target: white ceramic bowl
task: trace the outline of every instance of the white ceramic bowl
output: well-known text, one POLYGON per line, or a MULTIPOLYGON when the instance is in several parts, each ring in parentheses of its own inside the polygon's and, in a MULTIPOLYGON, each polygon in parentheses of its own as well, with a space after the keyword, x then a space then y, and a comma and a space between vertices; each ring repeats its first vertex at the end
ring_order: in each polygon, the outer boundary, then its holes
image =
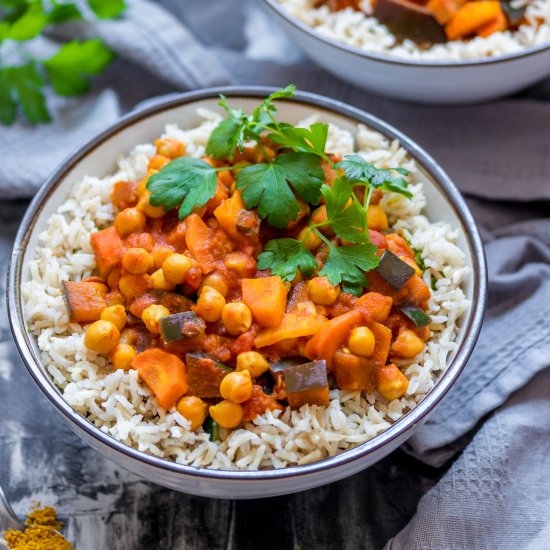
POLYGON ((199 123, 196 107, 217 108, 218 94, 223 92, 235 107, 251 110, 272 89, 247 87, 243 88, 223 88, 187 93, 127 116, 84 146, 64 162, 42 187, 28 209, 16 238, 8 272, 8 299, 10 323, 17 346, 29 372, 41 391, 79 436, 109 459, 148 480, 173 489, 204 496, 227 498, 257 498, 291 493, 332 482, 355 473, 371 465, 401 445, 428 416, 456 380, 471 353, 480 329, 486 301, 486 269, 481 241, 473 219, 460 194, 446 175, 422 149, 396 130, 370 115, 333 100, 310 94, 299 93, 295 99, 279 103, 279 114, 285 120, 295 122, 317 112, 325 122, 333 122, 354 133, 358 121, 381 132, 392 139, 398 138, 402 145, 417 162, 426 177, 427 215, 433 220, 444 220, 460 230, 459 246, 466 253, 466 264, 473 270, 465 291, 473 306, 465 315, 456 340, 458 345, 447 370, 435 387, 419 405, 384 432, 368 442, 334 457, 311 464, 272 471, 216 471, 182 465, 142 453, 119 442, 101 431, 66 403, 42 364, 36 341, 26 330, 20 286, 30 275, 26 266, 35 257, 39 233, 45 229, 49 218, 65 200, 72 186, 86 174, 104 176, 114 171, 116 156, 127 153, 137 144, 151 142, 161 134, 166 123, 175 122, 187 128, 199 123))
POLYGON ((550 75, 550 43, 526 49, 516 53, 477 60, 450 61, 442 60, 410 60, 370 52, 324 36, 311 27, 294 17, 276 0, 261 0, 269 14, 286 31, 288 35, 311 59, 331 73, 364 89, 393 99, 430 104, 464 104, 486 101, 514 93, 550 75))

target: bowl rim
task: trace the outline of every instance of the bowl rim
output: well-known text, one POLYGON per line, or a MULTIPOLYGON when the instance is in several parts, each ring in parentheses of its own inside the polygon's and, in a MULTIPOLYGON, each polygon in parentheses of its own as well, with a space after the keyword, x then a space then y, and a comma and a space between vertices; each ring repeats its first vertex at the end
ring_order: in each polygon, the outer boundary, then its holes
POLYGON ((43 208, 66 174, 105 140, 153 115, 201 100, 217 98, 221 92, 228 97, 247 99, 262 98, 277 89, 261 86, 225 86, 193 91, 162 99, 143 109, 129 113, 107 128, 67 157, 47 179, 28 207, 16 236, 7 271, 6 299, 11 330, 19 353, 33 380, 55 409, 68 421, 81 437, 81 430, 88 434, 86 441, 96 447, 105 446, 129 459, 157 469, 205 480, 264 482, 280 479, 313 475, 337 466, 349 464, 377 451, 385 445, 413 429, 441 400, 459 376, 472 352, 481 328, 487 300, 487 272, 482 241, 474 220, 459 191, 435 160, 418 145, 395 128, 370 114, 337 100, 306 92, 297 92, 294 97, 283 101, 302 104, 314 109, 321 109, 347 118, 354 123, 363 123, 391 139, 398 139, 409 155, 414 158, 446 198, 464 228, 466 241, 472 256, 473 294, 471 320, 465 331, 462 345, 445 373, 434 387, 419 404, 386 430, 365 443, 328 458, 308 464, 279 469, 247 471, 239 470, 216 470, 185 465, 147 454, 123 443, 106 434, 75 410, 64 400, 31 348, 31 336, 26 329, 21 292, 21 276, 25 249, 43 208))
POLYGON ((534 46, 516 52, 483 58, 456 60, 433 59, 427 60, 411 59, 371 52, 325 36, 320 33, 314 28, 296 18, 276 0, 261 0, 263 4, 298 30, 327 45, 357 57, 389 65, 399 65, 411 67, 419 67, 432 69, 439 68, 464 68, 476 66, 484 66, 492 64, 498 64, 535 55, 550 49, 550 42, 534 46))

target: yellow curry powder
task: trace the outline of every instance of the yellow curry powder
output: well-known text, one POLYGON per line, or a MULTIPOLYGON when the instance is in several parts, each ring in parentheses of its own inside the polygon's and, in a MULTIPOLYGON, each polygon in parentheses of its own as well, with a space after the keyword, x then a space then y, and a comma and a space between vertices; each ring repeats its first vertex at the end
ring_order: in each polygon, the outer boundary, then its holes
POLYGON ((28 516, 25 522, 26 527, 25 531, 10 530, 4 533, 4 537, 10 549, 23 550, 73 550, 72 546, 63 536, 55 532, 63 529, 63 523, 59 522, 57 518, 57 513, 53 507, 47 506, 46 507, 34 509, 28 516))

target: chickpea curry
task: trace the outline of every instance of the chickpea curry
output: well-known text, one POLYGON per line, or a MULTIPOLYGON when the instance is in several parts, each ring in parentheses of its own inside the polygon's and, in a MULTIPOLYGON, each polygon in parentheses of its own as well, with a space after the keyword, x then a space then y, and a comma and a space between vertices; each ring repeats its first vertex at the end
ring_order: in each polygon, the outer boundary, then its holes
MULTIPOLYGON (((526 7, 516 8, 511 0, 373 0, 373 16, 388 27, 399 40, 408 39, 426 47, 451 40, 462 40, 477 37, 485 38, 496 32, 515 30, 523 23, 526 7)), ((360 0, 325 0, 330 10, 337 11, 348 8, 361 10, 360 0)))
POLYGON ((357 155, 338 158, 325 152, 328 125, 316 123, 307 129, 276 121, 274 100, 292 96, 294 87, 290 86, 268 97, 251 116, 232 109, 212 134, 202 159, 187 156, 184 144, 168 137, 155 141, 156 153, 149 161, 147 176, 140 181, 119 181, 113 185, 111 200, 117 213, 113 224, 90 235, 98 273, 80 282, 64 282, 64 293, 71 322, 86 324, 85 347, 109 358, 113 369, 135 369, 165 410, 175 407, 195 431, 203 427, 215 440, 220 426, 229 430, 270 410, 298 409, 307 404, 327 406, 331 388, 379 393, 389 401, 404 396, 409 383, 398 365, 421 354, 430 335, 427 307, 431 294, 408 241, 389 227, 388 216, 379 202, 387 191, 410 196, 406 181, 407 171, 401 168, 376 168, 357 155))

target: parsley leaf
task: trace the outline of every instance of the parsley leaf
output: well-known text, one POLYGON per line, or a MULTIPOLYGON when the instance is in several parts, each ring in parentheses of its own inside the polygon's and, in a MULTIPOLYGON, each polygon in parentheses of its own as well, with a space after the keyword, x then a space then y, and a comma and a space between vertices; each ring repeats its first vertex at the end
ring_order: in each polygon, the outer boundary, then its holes
POLYGON ((295 277, 298 270, 305 276, 311 275, 317 267, 317 262, 311 252, 304 246, 303 242, 289 238, 282 238, 269 241, 265 246, 263 251, 258 257, 258 269, 270 269, 273 275, 278 275, 285 281, 292 281, 295 277))
POLYGON ((196 158, 184 156, 175 159, 149 178, 146 188, 151 192, 150 203, 155 206, 162 206, 167 210, 175 209, 181 202, 178 213, 180 220, 190 215, 196 206, 204 206, 215 194, 217 186, 217 178, 215 169, 205 162, 196 158))
POLYGON ((329 246, 329 254, 325 264, 319 275, 326 276, 330 283, 334 285, 341 283, 344 291, 352 293, 356 295, 360 295, 363 289, 368 283, 364 273, 373 269, 378 265, 379 259, 376 253, 378 249, 371 243, 366 243, 350 246, 335 247, 332 243, 327 243, 329 246))
POLYGON ((266 123, 270 120, 276 123, 273 116, 277 109, 273 102, 278 99, 282 99, 294 96, 294 92, 296 91, 296 87, 293 83, 284 88, 274 92, 264 99, 260 106, 253 111, 251 118, 253 122, 260 123, 266 123))
POLYGON ((412 194, 407 189, 407 181, 401 178, 392 177, 392 170, 406 176, 410 173, 405 168, 397 168, 381 169, 376 167, 358 155, 346 155, 343 160, 338 163, 337 167, 344 170, 346 177, 354 181, 367 183, 376 188, 380 188, 402 194, 408 198, 412 198, 412 194))
POLYGON ((19 41, 23 41, 32 39, 39 35, 40 33, 48 23, 48 16, 44 11, 40 2, 29 6, 25 12, 8 27, 2 32, 3 38, 19 41))
POLYGON ((221 122, 212 132, 206 148, 206 154, 212 156, 217 159, 223 159, 225 158, 232 159, 236 149, 241 139, 241 130, 244 127, 239 119, 232 117, 228 117, 221 122))
POLYGON ((50 118, 46 105, 45 97, 43 91, 44 82, 42 77, 34 63, 29 63, 21 66, 8 67, 2 70, 4 74, 3 80, 5 89, 7 84, 11 90, 10 97, 17 99, 26 117, 31 123, 42 122, 48 122, 50 118))
POLYGON ((325 149, 328 134, 328 124, 318 123, 311 125, 309 129, 296 127, 287 123, 280 123, 268 137, 274 142, 280 145, 290 148, 295 151, 312 153, 322 158, 326 158, 325 149))
POLYGON ((100 74, 114 59, 114 54, 104 43, 101 39, 96 38, 80 42, 76 40, 64 44, 53 57, 44 62, 44 65, 52 85, 58 95, 65 96, 81 95, 89 90, 91 81, 85 76, 100 74))
POLYGON ((90 7, 95 14, 99 19, 106 19, 117 18, 124 12, 126 8, 126 4, 124 0, 88 0, 90 7))
POLYGON ((320 190, 324 177, 324 172, 320 166, 318 157, 308 153, 289 153, 278 156, 273 162, 250 165, 239 171, 237 178, 237 188, 243 190, 242 197, 248 209, 258 207, 258 214, 271 225, 278 228, 285 227, 289 221, 296 219, 299 211, 299 206, 290 186, 303 199, 309 203, 318 204, 321 194, 320 190))

